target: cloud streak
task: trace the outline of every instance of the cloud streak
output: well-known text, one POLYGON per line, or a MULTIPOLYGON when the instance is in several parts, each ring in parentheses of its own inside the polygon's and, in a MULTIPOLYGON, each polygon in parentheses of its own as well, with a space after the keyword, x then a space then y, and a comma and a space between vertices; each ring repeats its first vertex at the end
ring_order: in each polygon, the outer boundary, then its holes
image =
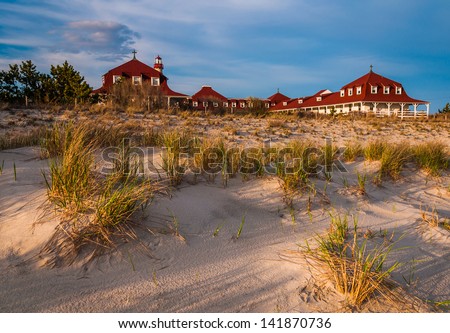
POLYGON ((72 53, 76 54, 82 52, 94 55, 97 60, 119 60, 129 55, 136 40, 140 38, 140 34, 132 30, 126 25, 110 21, 86 20, 76 21, 67 23, 61 30, 56 30, 52 33, 59 35, 60 41, 52 49, 61 52, 72 53))

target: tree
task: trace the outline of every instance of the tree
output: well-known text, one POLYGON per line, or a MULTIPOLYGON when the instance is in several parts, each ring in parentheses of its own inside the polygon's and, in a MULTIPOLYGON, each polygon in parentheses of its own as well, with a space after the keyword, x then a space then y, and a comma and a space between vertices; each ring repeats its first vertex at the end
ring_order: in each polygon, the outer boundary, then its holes
POLYGON ((25 99, 25 103, 28 107, 28 99, 32 99, 35 101, 40 101, 42 84, 41 81, 41 74, 36 70, 36 66, 33 64, 31 60, 26 60, 28 61, 23 61, 19 68, 19 73, 18 80, 21 85, 21 94, 25 99))
POLYGON ((448 114, 449 113, 450 115, 450 103, 447 103, 443 109, 442 110, 440 109, 439 108, 438 113, 444 114, 448 114))
POLYGON ((256 116, 262 115, 266 113, 266 105, 265 101, 255 97, 250 97, 249 102, 249 109, 250 113, 256 116))
POLYGON ((92 89, 85 81, 84 77, 80 75, 80 73, 74 69, 75 68, 66 61, 61 66, 59 65, 55 66, 51 65, 50 73, 53 80, 55 95, 56 93, 56 102, 68 104, 74 103, 76 106, 78 102, 84 102, 89 96, 92 89))
POLYGON ((9 71, 0 71, 0 97, 2 101, 11 102, 15 102, 19 101, 21 97, 21 93, 19 85, 19 76, 20 72, 18 64, 9 65, 9 71))

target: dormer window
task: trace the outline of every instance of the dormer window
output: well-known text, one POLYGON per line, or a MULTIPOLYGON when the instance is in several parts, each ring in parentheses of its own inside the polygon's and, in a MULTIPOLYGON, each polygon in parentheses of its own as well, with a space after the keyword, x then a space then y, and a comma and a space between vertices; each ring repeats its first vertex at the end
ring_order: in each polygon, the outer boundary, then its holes
POLYGON ((193 107, 198 107, 198 102, 197 101, 193 101, 193 107))
POLYGON ((354 89, 350 88, 348 90, 348 96, 352 96, 353 94, 353 90, 354 89))
POLYGON ((287 106, 288 103, 285 101, 284 103, 283 101, 283 106, 287 106))
POLYGON ((245 108, 245 102, 241 102, 240 105, 241 108, 245 108))
POLYGON ((371 89, 371 93, 373 94, 377 94, 378 91, 378 87, 376 86, 372 86, 371 89))
POLYGON ((357 95, 361 95, 362 93, 362 87, 360 86, 356 88, 356 93, 357 95))
POLYGON ((340 97, 344 97, 345 95, 345 91, 343 88, 340 92, 340 97))
POLYGON ((401 95, 402 93, 402 88, 400 87, 396 87, 396 93, 397 95, 401 95))
POLYGON ((113 83, 116 84, 114 83, 119 83, 121 81, 122 77, 119 75, 113 75, 113 83))
POLYGON ((232 102, 232 107, 234 107, 234 109, 237 105, 237 103, 236 102, 232 102))
POLYGON ((152 77, 151 80, 151 85, 154 86, 159 86, 160 84, 160 79, 157 77, 152 77))
POLYGON ((270 107, 270 103, 265 103, 265 107, 268 108, 270 107))
POLYGON ((383 91, 385 95, 386 94, 389 94, 390 92, 390 87, 389 86, 385 86, 383 91))
POLYGON ((223 107, 228 107, 229 106, 228 102, 224 102, 223 105, 223 107))
POLYGON ((208 107, 208 102, 203 102, 203 107, 208 107))
POLYGON ((136 85, 140 85, 141 83, 141 77, 139 76, 133 76, 132 79, 133 84, 136 85))
POLYGON ((316 98, 316 101, 320 102, 321 100, 322 102, 322 96, 321 98, 320 96, 316 98))
POLYGON ((303 103, 303 99, 299 99, 298 102, 298 104, 302 104, 303 103))
POLYGON ((218 103, 216 102, 214 102, 213 105, 214 107, 218 107, 218 103))

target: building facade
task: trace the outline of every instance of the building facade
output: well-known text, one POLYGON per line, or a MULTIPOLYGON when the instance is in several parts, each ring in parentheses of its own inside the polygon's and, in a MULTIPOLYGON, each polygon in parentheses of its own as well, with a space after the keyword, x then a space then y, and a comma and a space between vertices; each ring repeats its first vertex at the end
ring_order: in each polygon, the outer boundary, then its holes
POLYGON ((396 116, 402 118, 410 117, 429 116, 430 103, 426 101, 415 99, 408 96, 402 84, 373 72, 371 65, 370 72, 342 87, 339 92, 332 92, 328 90, 322 90, 311 96, 297 98, 290 101, 281 102, 270 108, 271 112, 283 112, 296 111, 313 112, 321 114, 348 114, 354 112, 371 113, 377 116, 396 116))

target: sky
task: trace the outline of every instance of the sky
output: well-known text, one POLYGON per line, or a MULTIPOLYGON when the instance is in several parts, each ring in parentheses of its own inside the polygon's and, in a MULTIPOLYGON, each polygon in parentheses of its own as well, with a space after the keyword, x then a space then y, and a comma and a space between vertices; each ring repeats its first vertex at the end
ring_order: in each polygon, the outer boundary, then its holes
POLYGON ((0 0, 0 70, 8 70, 8 65, 31 59, 40 72, 48 73, 51 65, 61 64, 66 60, 80 72, 94 89, 101 86, 101 76, 109 70, 131 59, 134 48, 139 60, 152 66, 156 55, 161 55, 170 87, 179 92, 192 95, 204 85, 209 85, 227 97, 268 97, 278 91, 292 98, 311 95, 322 89, 337 91, 346 84, 367 73, 371 64, 375 72, 403 84, 404 89, 411 97, 431 102, 431 112, 443 108, 450 99, 450 0, 444 0, 187 0, 70 0, 10 1, 0 0))

